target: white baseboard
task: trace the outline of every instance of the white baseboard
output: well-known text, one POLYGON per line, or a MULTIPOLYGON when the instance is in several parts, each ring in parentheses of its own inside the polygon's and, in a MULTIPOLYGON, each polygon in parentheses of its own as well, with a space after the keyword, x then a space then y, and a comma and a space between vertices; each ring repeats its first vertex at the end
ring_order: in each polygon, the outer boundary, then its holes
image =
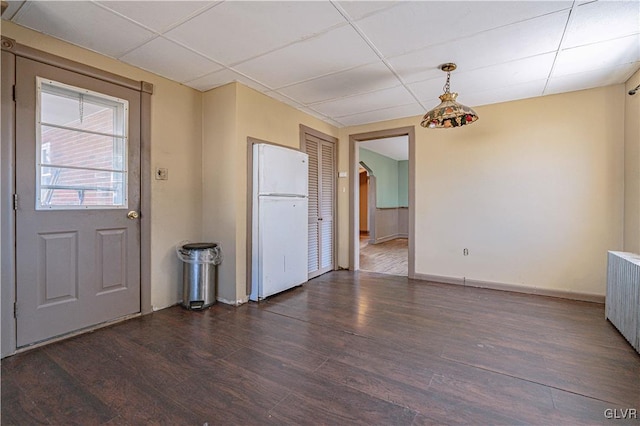
POLYGON ((451 277, 416 273, 413 278, 418 280, 472 287, 514 292, 552 297, 605 304, 605 295, 575 292, 563 290, 547 289, 528 286, 469 279, 464 277, 451 277))

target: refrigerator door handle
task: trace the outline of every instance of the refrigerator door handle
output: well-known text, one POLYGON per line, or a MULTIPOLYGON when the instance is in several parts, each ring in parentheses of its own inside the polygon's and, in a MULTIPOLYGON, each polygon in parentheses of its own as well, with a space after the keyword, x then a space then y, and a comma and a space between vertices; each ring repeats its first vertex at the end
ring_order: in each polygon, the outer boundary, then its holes
POLYGON ((258 196, 263 197, 280 197, 301 198, 308 198, 307 195, 302 194, 298 194, 268 193, 259 193, 258 196))

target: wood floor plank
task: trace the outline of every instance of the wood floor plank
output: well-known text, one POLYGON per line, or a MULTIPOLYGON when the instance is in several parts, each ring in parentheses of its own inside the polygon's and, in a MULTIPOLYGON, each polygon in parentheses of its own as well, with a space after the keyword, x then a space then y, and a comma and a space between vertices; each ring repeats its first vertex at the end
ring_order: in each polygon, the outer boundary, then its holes
MULTIPOLYGON (((33 401, 46 420, 52 424, 72 424, 76 425, 91 424, 102 424, 112 419, 118 414, 94 395, 88 391, 80 381, 68 373, 47 355, 44 350, 40 349, 25 354, 10 374, 25 394, 26 398, 33 401)), ((5 386, 2 389, 3 407, 4 412, 4 405, 5 386)), ((16 412, 9 414, 15 418, 21 414, 16 412)))
POLYGON ((72 339, 46 347, 47 354, 70 375, 81 383, 84 391, 94 395, 119 415, 109 423, 142 424, 179 424, 187 422, 193 423, 198 420, 189 409, 183 406, 179 402, 164 395, 163 390, 176 384, 171 378, 184 378, 178 375, 168 378, 162 374, 167 369, 150 353, 136 348, 135 352, 129 351, 110 335, 107 339, 72 339), (154 366, 148 369, 137 365, 137 357, 145 357, 147 365, 154 366), (96 374, 96 368, 99 368, 107 374, 96 374))
MULTIPOLYGON (((252 303, 238 307, 217 304, 202 312, 192 312, 177 306, 1 360, 2 386, 2 424, 102 424, 117 425, 168 424, 382 424, 386 425, 437 424, 543 424, 575 425, 608 423, 604 410, 640 410, 640 357, 604 317, 603 305, 591 303, 412 280, 405 277, 375 273, 335 271, 258 304, 252 303)), ((615 424, 638 424, 631 419, 615 419, 615 424)))
POLYGON ((291 392, 288 387, 248 370, 241 368, 225 360, 216 361, 207 372, 197 373, 187 376, 185 380, 164 390, 165 394, 173 399, 178 400, 192 412, 199 420, 193 424, 261 424, 277 424, 268 413, 291 392))
POLYGON ((5 425, 48 425, 50 424, 45 415, 35 403, 32 399, 30 399, 20 387, 14 376, 10 374, 2 373, 0 389, 2 389, 2 404, 0 412, 0 424, 5 425))
POLYGON ((227 361, 289 388, 290 394, 269 412, 272 417, 286 423, 299 424, 410 424, 416 413, 409 409, 371 396, 362 392, 313 374, 307 374, 274 358, 257 354, 249 348, 240 351, 227 361))

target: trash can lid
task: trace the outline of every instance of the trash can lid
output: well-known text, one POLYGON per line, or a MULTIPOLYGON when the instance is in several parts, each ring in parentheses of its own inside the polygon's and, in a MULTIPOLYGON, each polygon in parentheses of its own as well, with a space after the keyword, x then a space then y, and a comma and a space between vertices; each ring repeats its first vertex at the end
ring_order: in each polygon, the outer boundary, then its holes
POLYGON ((186 250, 201 250, 212 249, 217 247, 217 243, 208 243, 204 242, 206 243, 191 243, 183 245, 182 248, 186 250))

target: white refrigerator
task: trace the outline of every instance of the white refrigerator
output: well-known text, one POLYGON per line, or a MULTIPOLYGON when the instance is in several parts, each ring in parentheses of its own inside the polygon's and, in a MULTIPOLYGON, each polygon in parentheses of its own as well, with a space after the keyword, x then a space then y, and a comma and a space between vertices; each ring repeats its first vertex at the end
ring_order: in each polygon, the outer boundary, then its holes
POLYGON ((308 278, 308 154, 296 150, 269 144, 253 144, 252 244, 251 300, 258 301, 306 282, 308 278))

